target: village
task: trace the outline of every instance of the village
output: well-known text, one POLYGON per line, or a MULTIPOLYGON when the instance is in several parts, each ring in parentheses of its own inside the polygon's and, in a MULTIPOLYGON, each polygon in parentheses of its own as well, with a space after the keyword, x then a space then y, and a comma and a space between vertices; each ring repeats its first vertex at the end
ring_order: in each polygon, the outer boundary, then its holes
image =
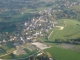
MULTIPOLYGON (((4 38, 5 37, 5 33, 4 35, 2 34, 0 34, 0 37, 3 37, 3 38, 0 42, 0 45, 4 45, 8 43, 9 42, 13 43, 12 44, 15 48, 16 49, 10 52, 11 54, 13 51, 13 54, 18 55, 23 54, 27 54, 27 52, 23 49, 29 49, 30 51, 37 50, 41 50, 51 47, 49 46, 48 46, 42 42, 42 41, 37 38, 42 37, 50 38, 49 37, 48 33, 49 31, 49 30, 55 27, 59 27, 61 31, 62 30, 65 28, 61 26, 58 26, 58 22, 54 21, 56 20, 50 17, 52 16, 54 12, 61 11, 63 11, 61 7, 63 6, 69 8, 75 5, 80 5, 80 0, 79 2, 75 2, 71 3, 68 1, 66 3, 62 4, 56 4, 56 7, 59 9, 54 8, 56 9, 51 8, 47 8, 43 11, 39 11, 38 13, 40 16, 32 18, 31 20, 26 21, 20 25, 20 30, 19 30, 14 34, 11 36, 6 36, 6 38, 4 38)), ((6 35, 8 35, 8 32, 6 32, 6 35)))
MULTIPOLYGON (((25 21, 22 25, 21 23, 20 29, 22 29, 17 32, 15 32, 17 33, 12 36, 9 36, 11 37, 6 39, 5 37, 2 41, 0 41, 1 46, 2 45, 7 45, 5 44, 9 43, 7 44, 12 43, 11 46, 12 44, 15 48, 14 50, 13 47, 8 50, 7 49, 7 54, 14 52, 12 53, 15 55, 27 54, 26 49, 30 50, 31 51, 38 50, 36 51, 40 50, 38 51, 51 47, 49 46, 48 46, 42 42, 42 41, 37 38, 41 37, 45 36, 43 37, 48 37, 48 34, 47 34, 49 30, 55 27, 58 23, 59 22, 57 22, 52 19, 50 19, 51 14, 50 10, 51 12, 51 9, 47 9, 43 12, 40 11, 39 13, 41 16, 31 19, 33 20, 27 21, 25 21)), ((4 56, 6 55, 2 55, 0 56, 4 56)), ((7 31, 6 34, 8 35, 7 31)))
MULTIPOLYGON (((39 17, 35 17, 31 20, 29 22, 29 20, 25 22, 22 24, 21 25, 20 29, 21 27, 21 30, 20 30, 13 35, 9 37, 11 38, 6 37, 8 38, 5 37, 6 33, 8 36, 8 32, 1 34, 0 32, 0 38, 2 38, 2 41, 1 39, 0 44, 4 42, 16 40, 20 40, 24 42, 25 43, 26 42, 25 39, 30 40, 30 39, 34 41, 35 39, 32 38, 37 38, 39 36, 45 36, 49 29, 53 28, 56 24, 59 24, 53 20, 56 20, 50 17, 54 14, 54 13, 59 11, 63 11, 61 7, 64 6, 68 8, 73 6, 76 5, 80 5, 80 1, 72 2, 68 1, 66 2, 61 4, 57 4, 56 2, 56 8, 47 8, 43 11, 39 11, 39 15, 41 15, 39 17), (22 35, 22 34, 27 36, 26 38, 23 36, 22 35), (24 33, 25 34, 23 34, 23 33, 24 33)), ((55 0, 51 0, 48 2, 55 2, 55 0)), ((60 0, 59 0, 60 2, 62 1, 60 0)), ((23 14, 22 12, 21 14, 23 14)))

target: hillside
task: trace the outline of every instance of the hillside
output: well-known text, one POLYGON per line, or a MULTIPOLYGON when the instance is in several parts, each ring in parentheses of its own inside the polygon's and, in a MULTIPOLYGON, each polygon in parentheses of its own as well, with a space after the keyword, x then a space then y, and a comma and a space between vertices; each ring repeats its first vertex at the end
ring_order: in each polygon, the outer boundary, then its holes
POLYGON ((56 27, 53 29, 54 31, 50 37, 49 40, 55 41, 53 40, 60 38, 64 40, 72 39, 73 38, 74 39, 80 37, 79 34, 80 36, 80 22, 76 20, 68 19, 60 19, 62 20, 58 20, 59 24, 59 26, 63 26, 65 28, 63 30, 59 30, 59 27, 56 27), (65 22, 65 27, 64 24, 64 20, 65 22))

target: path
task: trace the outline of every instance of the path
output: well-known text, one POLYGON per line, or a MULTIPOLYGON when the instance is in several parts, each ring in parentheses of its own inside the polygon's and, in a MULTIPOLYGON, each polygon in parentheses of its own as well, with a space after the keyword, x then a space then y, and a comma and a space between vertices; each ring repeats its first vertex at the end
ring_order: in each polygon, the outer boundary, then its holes
POLYGON ((59 27, 61 31, 62 30, 65 28, 62 26, 56 26, 54 27, 59 27))
MULTIPOLYGON (((62 30, 65 28, 62 26, 56 26, 54 27, 59 27, 61 31, 62 30)), ((49 40, 49 38, 52 34, 54 31, 54 30, 49 34, 48 38, 49 40)))
POLYGON ((9 53, 5 54, 0 56, 1 57, 11 54, 12 53, 9 53))
POLYGON ((52 34, 54 31, 54 30, 49 34, 48 38, 49 40, 49 38, 52 34))

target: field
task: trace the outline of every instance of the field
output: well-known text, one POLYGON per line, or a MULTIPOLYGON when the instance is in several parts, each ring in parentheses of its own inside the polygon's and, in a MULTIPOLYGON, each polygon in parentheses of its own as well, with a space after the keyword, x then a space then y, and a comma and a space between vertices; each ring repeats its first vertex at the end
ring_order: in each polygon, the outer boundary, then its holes
POLYGON ((12 48, 15 48, 13 44, 10 42, 7 43, 1 46, 4 50, 8 50, 12 48))
POLYGON ((0 56, 4 54, 6 53, 1 49, 0 50, 0 56))
MULTIPOLYGON (((16 50, 14 48, 10 49, 9 49, 6 47, 4 48, 9 50, 6 51, 9 53, 11 53, 0 57, 2 59, 22 59, 22 60, 36 54, 38 51, 39 50, 35 49, 31 51, 27 48, 21 49, 21 46, 18 51, 17 49, 17 54, 18 54, 20 55, 16 55, 11 52, 16 50), (23 52, 24 51, 26 52, 23 52)), ((10 48, 10 47, 9 46, 9 48, 10 48)))
POLYGON ((62 30, 58 29, 58 27, 57 27, 53 29, 54 31, 51 35, 49 39, 49 40, 54 41, 54 40, 59 38, 62 39, 66 40, 69 39, 74 39, 80 37, 80 22, 76 20, 66 19, 61 19, 63 20, 58 20, 58 24, 59 22, 58 26, 63 26, 65 28, 62 30), (63 24, 64 20, 65 22, 65 27, 63 24))
POLYGON ((11 53, 11 54, 1 57, 3 59, 14 59, 14 60, 18 59, 22 59, 22 60, 32 55, 36 54, 37 50, 31 51, 27 50, 27 54, 15 55, 11 53))
POLYGON ((24 54, 13 57, 18 59, 19 58, 20 59, 21 58, 25 59, 23 58, 27 57, 31 55, 34 55, 37 51, 38 50, 30 51, 28 49, 26 50, 27 54, 24 54))
MULTIPOLYGON (((51 31, 52 32, 53 30, 53 32, 49 38, 50 41, 54 41, 54 40, 59 38, 62 39, 66 40, 71 39, 75 39, 79 37, 80 37, 80 22, 78 20, 66 19, 60 19, 62 20, 57 20, 58 24, 59 23, 57 26, 58 27, 52 28, 53 29, 49 30, 49 34, 48 32, 49 35, 51 31), (64 27, 61 31, 60 26, 64 27), (65 26, 64 24, 65 21, 65 26)), ((52 56, 54 58, 57 60, 80 60, 80 45, 67 44, 63 43, 59 44, 61 43, 46 42, 46 44, 50 45, 48 46, 53 46, 51 48, 43 50, 46 52, 49 52, 52 56)), ((42 39, 44 40, 43 37, 42 39)))
POLYGON ((76 5, 74 6, 73 6, 69 9, 76 9, 74 10, 80 11, 80 5, 76 5))
POLYGON ((57 60, 80 60, 80 53, 70 50, 61 48, 53 47, 45 50, 43 51, 48 52, 53 56, 51 57, 55 58, 57 60))
MULTIPOLYGON (((34 16, 30 13, 25 13, 23 14, 19 14, 13 15, 9 18, 5 17, 0 17, 0 32, 7 32, 11 33, 16 31, 18 27, 17 28, 17 24, 22 23, 20 22, 27 21, 29 19, 27 18, 32 18, 34 16)), ((7 14, 6 12, 3 16, 7 14)), ((8 11, 8 13, 9 13, 9 12, 8 11)))

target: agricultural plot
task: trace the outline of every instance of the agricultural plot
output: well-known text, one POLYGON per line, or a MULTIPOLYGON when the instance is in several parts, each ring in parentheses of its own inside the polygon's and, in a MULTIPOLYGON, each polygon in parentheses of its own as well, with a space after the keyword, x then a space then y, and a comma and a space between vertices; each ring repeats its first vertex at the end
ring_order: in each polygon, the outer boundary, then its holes
POLYGON ((76 9, 74 10, 80 11, 80 5, 74 5, 76 6, 72 6, 71 9, 76 9))
POLYGON ((77 52, 70 50, 61 48, 55 47, 50 48, 43 51, 48 52, 53 56, 51 57, 55 58, 57 60, 80 60, 80 54, 77 52))
POLYGON ((29 49, 25 48, 24 50, 20 50, 16 52, 21 54, 19 55, 14 55, 13 53, 0 57, 2 59, 6 59, 11 60, 12 59, 17 60, 22 59, 22 60, 29 57, 30 56, 35 55, 33 54, 37 54, 35 53, 39 51, 37 50, 30 51, 29 49))
POLYGON ((3 49, 7 51, 8 50, 12 48, 15 48, 13 44, 9 42, 9 43, 6 44, 1 46, 3 49))
POLYGON ((32 45, 31 45, 27 47, 30 51, 32 51, 36 49, 36 47, 32 45))

